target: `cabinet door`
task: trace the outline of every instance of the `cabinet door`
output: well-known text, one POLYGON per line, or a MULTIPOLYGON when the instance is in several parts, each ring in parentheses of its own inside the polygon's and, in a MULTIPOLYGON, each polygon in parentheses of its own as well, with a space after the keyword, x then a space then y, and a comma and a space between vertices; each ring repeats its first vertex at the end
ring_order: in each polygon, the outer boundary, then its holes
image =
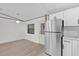
POLYGON ((72 47, 71 46, 72 42, 68 40, 64 40, 64 44, 63 42, 64 46, 63 51, 63 56, 71 56, 72 54, 71 49, 72 47))
POLYGON ((73 56, 79 56, 79 41, 78 40, 74 40, 73 43, 73 56))
POLYGON ((70 9, 65 11, 64 12, 64 21, 65 21, 64 25, 67 26, 74 26, 78 25, 78 17, 79 13, 78 12, 79 10, 75 9, 70 9))

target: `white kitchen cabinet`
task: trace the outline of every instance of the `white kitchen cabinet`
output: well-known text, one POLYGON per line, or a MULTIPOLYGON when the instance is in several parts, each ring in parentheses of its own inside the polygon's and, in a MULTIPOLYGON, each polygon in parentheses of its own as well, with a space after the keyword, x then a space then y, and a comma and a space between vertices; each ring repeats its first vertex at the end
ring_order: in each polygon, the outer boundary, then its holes
POLYGON ((78 26, 79 24, 78 25, 79 15, 79 7, 70 9, 64 11, 64 25, 67 26, 78 26))
POLYGON ((79 40, 73 40, 73 56, 79 56, 79 40))
POLYGON ((71 56, 72 54, 72 41, 67 39, 64 39, 63 46, 64 44, 63 52, 63 56, 71 56))
POLYGON ((79 39, 75 38, 64 38, 63 41, 64 48, 63 49, 63 56, 79 56, 79 39))
POLYGON ((73 8, 62 11, 54 14, 50 15, 50 19, 53 19, 55 17, 59 19, 65 20, 64 21, 64 26, 78 26, 79 24, 79 20, 78 22, 79 18, 79 7, 75 7, 77 8, 73 8))

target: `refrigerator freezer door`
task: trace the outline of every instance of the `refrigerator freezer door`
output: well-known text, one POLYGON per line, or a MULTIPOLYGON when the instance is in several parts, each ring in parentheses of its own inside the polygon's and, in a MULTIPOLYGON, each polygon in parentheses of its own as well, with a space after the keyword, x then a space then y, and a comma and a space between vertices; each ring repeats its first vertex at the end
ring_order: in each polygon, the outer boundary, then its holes
POLYGON ((55 17, 54 18, 53 20, 52 18, 50 25, 51 23, 51 31, 54 32, 62 32, 62 20, 55 17))

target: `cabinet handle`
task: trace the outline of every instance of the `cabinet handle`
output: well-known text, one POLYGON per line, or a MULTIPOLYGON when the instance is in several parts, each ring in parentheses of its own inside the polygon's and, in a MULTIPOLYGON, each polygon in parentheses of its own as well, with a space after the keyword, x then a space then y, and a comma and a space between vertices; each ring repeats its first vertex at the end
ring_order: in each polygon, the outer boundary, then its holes
POLYGON ((70 41, 68 41, 64 40, 64 42, 70 43, 70 41))

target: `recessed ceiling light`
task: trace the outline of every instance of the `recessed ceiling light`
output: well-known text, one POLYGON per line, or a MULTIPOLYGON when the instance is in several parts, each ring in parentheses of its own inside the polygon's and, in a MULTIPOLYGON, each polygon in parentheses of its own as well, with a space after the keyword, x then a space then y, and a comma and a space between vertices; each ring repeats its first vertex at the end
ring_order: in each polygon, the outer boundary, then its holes
POLYGON ((19 22, 21 21, 16 21, 17 24, 21 23, 19 22))

